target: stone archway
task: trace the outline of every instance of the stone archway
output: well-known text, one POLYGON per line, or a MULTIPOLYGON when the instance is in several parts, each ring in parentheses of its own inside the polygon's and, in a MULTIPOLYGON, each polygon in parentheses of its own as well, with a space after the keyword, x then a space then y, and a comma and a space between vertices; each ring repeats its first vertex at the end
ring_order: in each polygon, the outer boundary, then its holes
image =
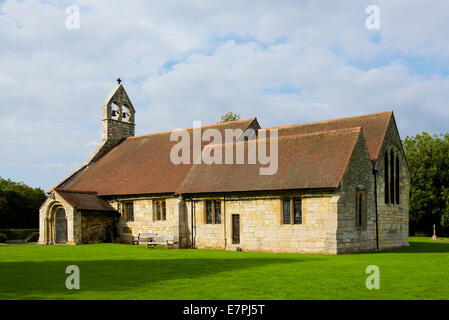
POLYGON ((68 241, 68 228, 66 210, 64 206, 58 201, 54 201, 48 205, 47 209, 47 213, 45 218, 43 232, 44 236, 43 240, 45 244, 66 244, 68 241))
POLYGON ((65 209, 62 207, 58 207, 55 209, 54 218, 54 229, 55 243, 58 244, 63 244, 67 243, 67 221, 65 209))

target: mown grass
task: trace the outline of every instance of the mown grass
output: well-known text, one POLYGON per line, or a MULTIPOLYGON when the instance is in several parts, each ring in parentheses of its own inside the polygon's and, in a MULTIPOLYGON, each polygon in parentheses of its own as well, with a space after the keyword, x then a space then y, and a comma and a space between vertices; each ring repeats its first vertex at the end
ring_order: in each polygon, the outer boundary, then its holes
POLYGON ((426 238, 410 238, 410 247, 382 252, 339 256, 234 252, 215 250, 182 250, 147 249, 143 246, 136 246, 116 244, 106 244, 75 246, 1 246, 0 251, 0 299, 449 299, 449 242, 433 242, 426 238), (65 288, 66 267, 73 264, 80 268, 81 290, 69 290, 65 288), (377 265, 380 269, 380 290, 369 290, 364 286, 367 275, 364 270, 370 265, 377 265))

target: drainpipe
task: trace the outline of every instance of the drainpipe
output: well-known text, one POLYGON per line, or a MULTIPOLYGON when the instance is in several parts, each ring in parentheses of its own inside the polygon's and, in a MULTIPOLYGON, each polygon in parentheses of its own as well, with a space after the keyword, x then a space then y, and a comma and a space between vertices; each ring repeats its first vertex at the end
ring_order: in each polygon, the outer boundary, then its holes
POLYGON ((191 248, 194 248, 194 241, 193 224, 193 218, 194 214, 193 213, 194 207, 192 198, 190 198, 191 206, 191 248))
POLYGON ((224 246, 226 250, 227 245, 226 228, 226 198, 224 194, 223 198, 224 208, 223 218, 224 230, 224 246))
POLYGON ((374 188, 375 206, 375 216, 376 234, 376 249, 379 250, 379 242, 378 223, 378 212, 377 193, 377 174, 378 170, 375 168, 373 168, 374 182, 374 188))
POLYGON ((195 248, 196 227, 196 216, 195 211, 196 207, 195 202, 191 197, 191 224, 192 232, 191 230, 192 240, 192 248, 195 248))

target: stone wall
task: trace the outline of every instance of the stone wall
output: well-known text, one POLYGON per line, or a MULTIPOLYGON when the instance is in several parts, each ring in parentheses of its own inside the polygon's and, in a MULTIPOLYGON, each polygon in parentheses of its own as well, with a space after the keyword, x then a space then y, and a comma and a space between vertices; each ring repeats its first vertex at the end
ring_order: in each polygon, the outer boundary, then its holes
POLYGON ((119 140, 128 137, 134 136, 135 124, 111 119, 103 119, 103 125, 102 130, 103 140, 119 140))
POLYGON ((113 212, 105 212, 86 211, 80 212, 81 220, 81 242, 85 244, 108 242, 112 242, 116 239, 117 235, 115 229, 115 225, 119 218, 117 213, 113 212))
POLYGON ((385 249, 397 247, 408 246, 409 227, 409 203, 410 177, 402 145, 394 119, 389 124, 381 151, 379 155, 379 159, 376 164, 376 169, 378 170, 377 177, 378 210, 379 224, 379 245, 380 249, 385 249), (385 185, 384 172, 385 174, 384 161, 385 151, 394 149, 396 154, 399 154, 400 172, 399 204, 385 203, 385 185))
MULTIPOLYGON (((339 197, 331 194, 304 193, 299 192, 295 193, 257 196, 247 195, 226 196, 225 202, 222 197, 222 224, 205 224, 204 207, 205 203, 202 199, 195 201, 195 248, 223 249, 240 249, 246 251, 282 252, 303 253, 323 253, 336 254, 336 243, 335 236, 337 224, 337 204, 339 197), (302 197, 303 225, 286 225, 282 224, 281 202, 284 197, 302 197), (232 214, 240 214, 240 244, 232 245, 232 214)), ((188 221, 190 230, 191 204, 187 200, 188 221)))
POLYGON ((359 138, 356 144, 338 191, 341 195, 338 204, 338 230, 336 235, 337 245, 337 253, 351 253, 376 250, 375 229, 375 211, 374 180, 373 169, 365 141, 362 134, 359 138), (357 192, 363 192, 366 197, 363 212, 362 225, 358 227, 356 217, 356 196, 357 192))
POLYGON ((119 237, 119 241, 123 243, 132 243, 133 236, 137 237, 139 233, 152 232, 162 236, 175 235, 175 240, 180 246, 184 245, 186 235, 183 221, 185 221, 184 202, 177 197, 170 197, 160 198, 162 197, 148 198, 143 197, 135 198, 129 198, 123 197, 109 202, 113 207, 121 213, 119 220, 116 226, 119 237), (164 199, 166 202, 166 220, 157 220, 155 216, 154 201, 164 199), (123 205, 119 204, 127 201, 133 201, 134 205, 134 221, 126 221, 123 205))

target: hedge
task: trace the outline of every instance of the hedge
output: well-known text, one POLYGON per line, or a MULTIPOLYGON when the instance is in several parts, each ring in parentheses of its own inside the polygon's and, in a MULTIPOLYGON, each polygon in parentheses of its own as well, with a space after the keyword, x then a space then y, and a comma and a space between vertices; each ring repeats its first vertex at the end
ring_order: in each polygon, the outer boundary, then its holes
POLYGON ((0 243, 5 243, 8 239, 8 238, 4 233, 0 233, 0 243))
POLYGON ((0 233, 2 233, 6 235, 9 241, 10 240, 23 240, 27 238, 28 236, 34 232, 39 232, 39 229, 0 229, 0 233))

